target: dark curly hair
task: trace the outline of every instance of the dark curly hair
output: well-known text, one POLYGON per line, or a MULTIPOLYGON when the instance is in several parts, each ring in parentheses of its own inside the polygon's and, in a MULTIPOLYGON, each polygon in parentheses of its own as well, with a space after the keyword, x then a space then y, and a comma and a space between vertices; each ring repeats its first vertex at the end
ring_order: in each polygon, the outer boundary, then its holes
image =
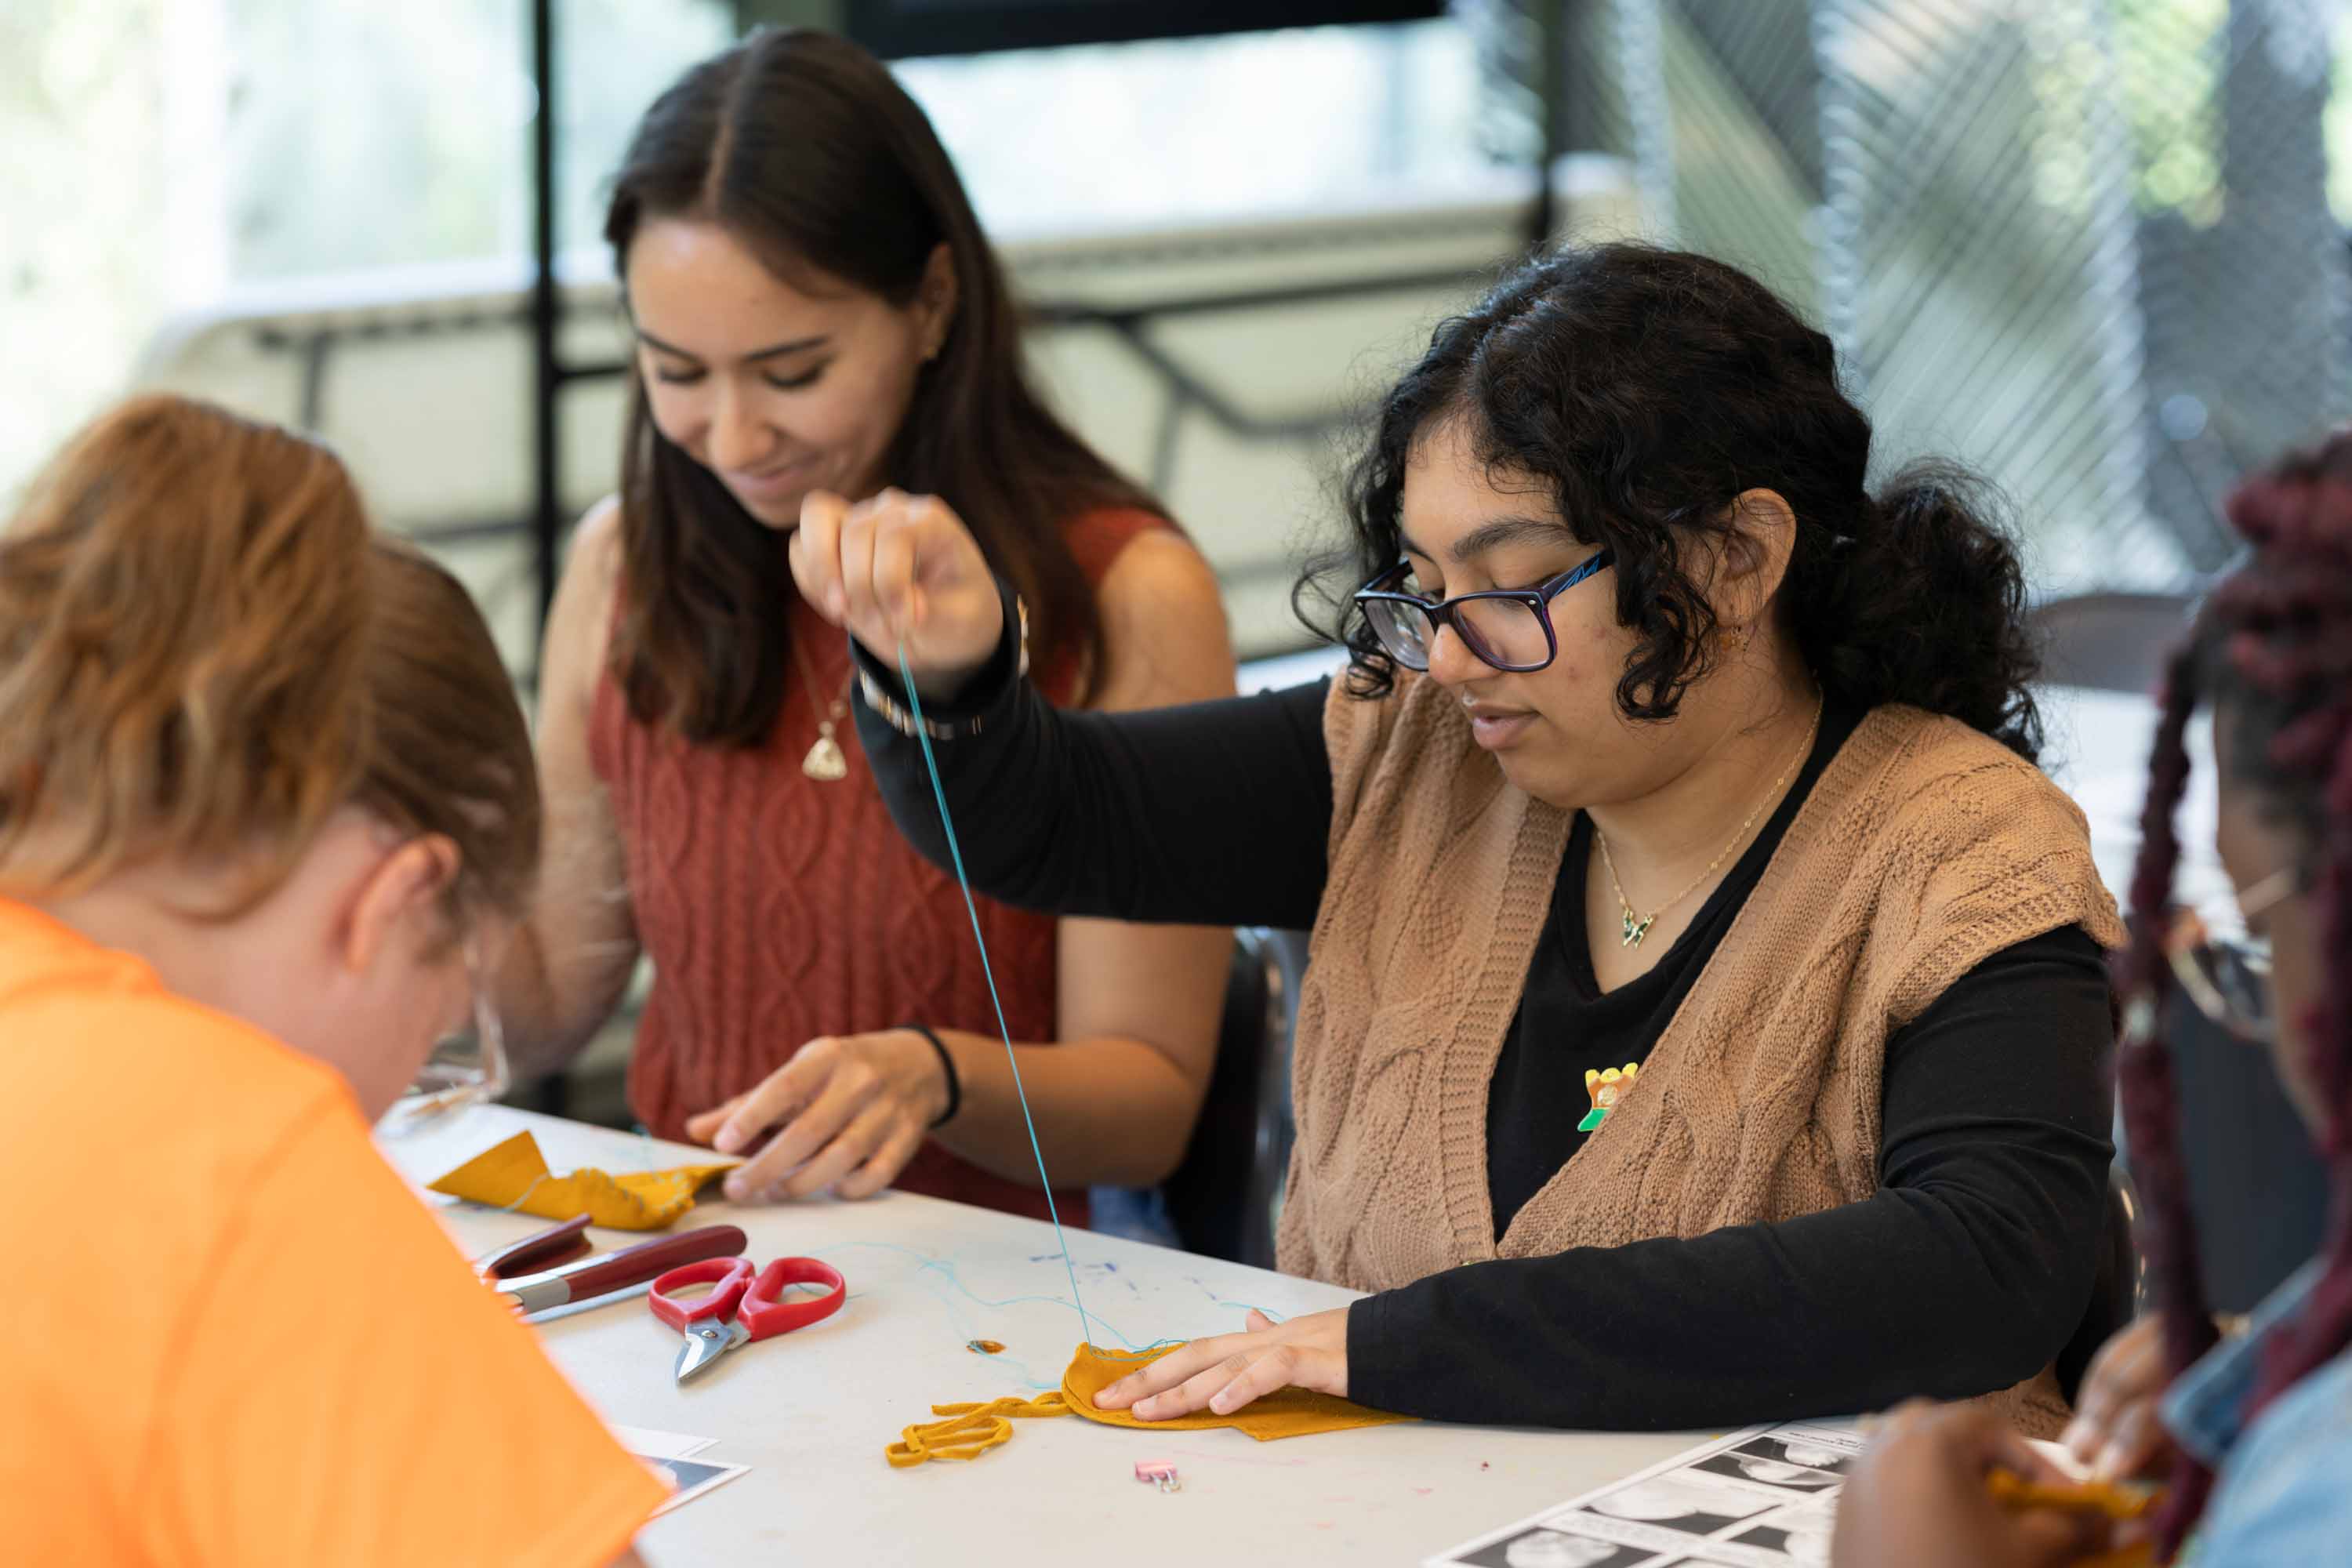
POLYGON ((1521 266, 1468 312, 1446 320, 1377 412, 1370 445, 1345 481, 1351 540, 1308 568, 1293 602, 1309 626, 1351 650, 1350 690, 1375 698, 1392 689, 1394 666, 1347 595, 1400 558, 1400 510, 1408 460, 1421 435, 1458 417, 1486 465, 1538 479, 1578 540, 1614 551, 1617 620, 1639 634, 1616 690, 1619 708, 1633 719, 1665 721, 1714 659, 1717 619, 1682 546, 1733 532, 1732 501, 1748 489, 1772 489, 1789 503, 1798 529, 1777 612, 1831 702, 1864 709, 1896 701, 1958 718, 2032 759, 2042 737, 2029 684, 2038 670, 2020 562, 1990 487, 1951 463, 1908 467, 1874 500, 1865 489, 1872 426, 1841 389, 1832 344, 1762 284, 1728 265, 1697 255, 1619 242, 1568 248, 1521 266))

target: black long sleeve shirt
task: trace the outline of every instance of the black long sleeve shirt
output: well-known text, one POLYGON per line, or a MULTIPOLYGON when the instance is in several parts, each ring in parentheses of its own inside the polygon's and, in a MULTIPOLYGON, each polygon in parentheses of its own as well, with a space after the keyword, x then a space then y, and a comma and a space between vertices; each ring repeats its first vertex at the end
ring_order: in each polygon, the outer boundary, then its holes
MULTIPOLYGON (((1884 1078, 1880 1191, 1866 1200, 1784 1222, 1454 1268, 1354 1303, 1347 1323, 1350 1396, 1381 1408, 1443 1419, 1602 1428, 1675 1428, 1865 1411, 1913 1394, 1963 1397, 2021 1382, 2050 1361, 2076 1326, 2090 1293, 2111 1151, 2102 1061, 2111 1036, 2107 981, 2097 944, 2071 926, 1991 956, 1889 1040, 1884 1078)), ((1055 711, 1013 674, 1005 647, 954 705, 932 717, 982 720, 981 731, 933 747, 972 885, 1003 901, 1063 914, 1201 924, 1311 925, 1324 884, 1333 786, 1320 724, 1327 683, 1181 708, 1113 715, 1055 711)), ((1667 953, 1644 975, 1605 994, 1594 984, 1581 905, 1591 826, 1580 818, 1489 1091, 1487 1176, 1498 1228, 1572 1153, 1588 1100, 1583 1071, 1643 1060, 1755 884, 1796 810, 1862 715, 1832 712, 1788 797, 1667 953)), ((948 845, 920 749, 859 704, 860 737, 901 831, 944 866, 948 845)), ((865 661, 895 691, 897 671, 865 661)))

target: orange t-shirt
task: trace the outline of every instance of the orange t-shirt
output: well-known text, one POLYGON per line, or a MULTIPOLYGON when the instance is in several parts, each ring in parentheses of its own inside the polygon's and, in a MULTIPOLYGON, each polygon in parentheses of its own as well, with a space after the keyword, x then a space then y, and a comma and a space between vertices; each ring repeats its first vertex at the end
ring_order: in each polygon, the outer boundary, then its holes
POLYGON ((10 1198, 0 1209, 0 1513, 9 1561, 83 1564, 603 1565, 622 1552, 664 1495, 470 1271, 425 1208, 381 1158, 341 1078, 250 1027, 171 994, 139 960, 103 950, 25 905, 0 899, 0 1187, 10 1198))

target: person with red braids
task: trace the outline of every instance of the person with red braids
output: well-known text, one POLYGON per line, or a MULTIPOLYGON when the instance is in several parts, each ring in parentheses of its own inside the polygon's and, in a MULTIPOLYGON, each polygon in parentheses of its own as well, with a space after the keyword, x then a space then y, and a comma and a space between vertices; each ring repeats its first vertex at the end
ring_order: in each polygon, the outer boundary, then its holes
POLYGON ((2130 1147, 2148 1212, 2143 1237, 2159 1310, 2113 1339, 2094 1364, 2067 1444, 2102 1476, 2162 1481, 2164 1500, 2147 1523, 2116 1529, 2052 1513, 2009 1514, 1988 1499, 1984 1474, 1994 1466, 2034 1469, 2042 1462, 2011 1434, 1968 1407, 1907 1409, 1875 1446, 1843 1497, 1834 1562, 1853 1568, 1901 1561, 1910 1568, 2063 1563, 2153 1533, 2155 1560, 2217 1568, 2343 1561, 2352 1529, 2352 431, 2249 479, 2231 498, 2230 517, 2252 551, 2211 595, 2193 637, 2169 665, 2131 899, 2137 935, 2118 974, 2126 1009, 2119 1069, 2130 1147), (2217 843, 2253 942, 2270 948, 2269 983, 2226 1021, 2238 1035, 2267 1042, 2282 1079, 2330 1166, 2331 1208, 2320 1251, 2224 1341, 2204 1296, 2179 1136, 2177 1084, 2158 1025, 2180 961, 2194 958, 2169 899, 2179 847, 2173 823, 2190 766, 2184 738, 2200 700, 2211 705, 2220 805, 2217 843))

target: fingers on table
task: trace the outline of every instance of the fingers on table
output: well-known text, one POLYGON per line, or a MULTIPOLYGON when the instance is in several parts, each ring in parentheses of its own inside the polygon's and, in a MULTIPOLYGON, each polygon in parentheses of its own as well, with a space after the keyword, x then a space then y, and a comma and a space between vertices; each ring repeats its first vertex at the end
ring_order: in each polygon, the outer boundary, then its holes
POLYGON ((869 1198, 890 1184, 912 1160, 926 1141, 927 1130, 908 1121, 892 1131, 875 1152, 836 1187, 837 1195, 846 1199, 869 1198))
POLYGON ((806 1198, 827 1190, 866 1164, 889 1136, 894 1127, 902 1120, 898 1108, 888 1100, 872 1099, 856 1110, 851 1119, 822 1145, 816 1153, 781 1184, 779 1194, 788 1199, 806 1198))
POLYGON ((858 1173, 864 1196, 887 1184, 921 1143, 923 1129, 912 1127, 911 1142, 905 1135, 911 1118, 906 1108, 887 1093, 883 1073, 870 1062, 845 1053, 836 1040, 814 1041, 767 1082, 738 1114, 735 1126, 759 1129, 798 1109, 761 1152, 729 1177, 728 1194, 741 1201, 785 1200, 809 1196, 858 1173))
POLYGON ((689 1117, 684 1126, 688 1138, 699 1143, 710 1144, 726 1125, 728 1120, 748 1097, 748 1093, 732 1097, 715 1107, 689 1117))

